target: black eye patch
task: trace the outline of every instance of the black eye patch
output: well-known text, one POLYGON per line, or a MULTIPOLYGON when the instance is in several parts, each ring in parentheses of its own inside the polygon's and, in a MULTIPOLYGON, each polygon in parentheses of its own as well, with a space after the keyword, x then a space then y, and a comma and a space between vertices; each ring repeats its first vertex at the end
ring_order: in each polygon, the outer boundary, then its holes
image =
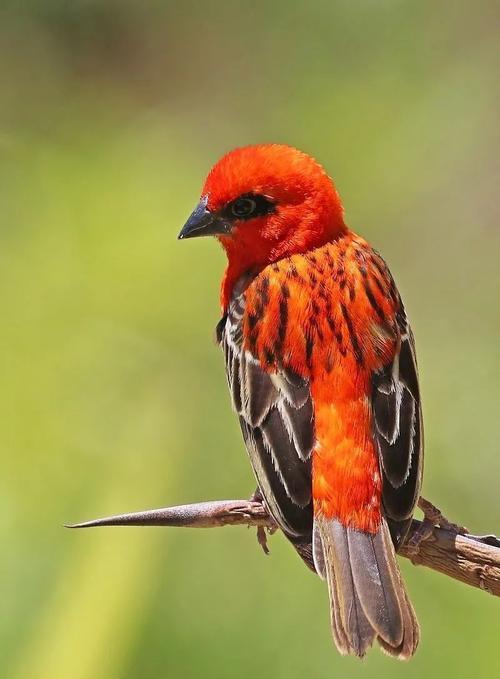
POLYGON ((245 220, 265 215, 274 212, 276 206, 267 197, 260 194, 244 194, 228 204, 224 209, 223 213, 226 218, 245 220))

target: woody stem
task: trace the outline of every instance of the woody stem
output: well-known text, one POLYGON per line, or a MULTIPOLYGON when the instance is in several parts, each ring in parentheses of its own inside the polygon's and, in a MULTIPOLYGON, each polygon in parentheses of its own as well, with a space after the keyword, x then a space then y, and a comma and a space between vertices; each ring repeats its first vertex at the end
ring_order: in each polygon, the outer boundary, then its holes
MULTIPOLYGON (((408 559, 415 565, 422 565, 469 585, 476 587, 496 596, 500 596, 500 539, 494 535, 476 536, 461 532, 459 527, 447 521, 435 506, 422 498, 418 505, 425 511, 424 521, 413 520, 406 540, 399 550, 399 554, 408 559)), ((68 526, 72 528, 87 528, 101 526, 166 526, 198 528, 208 528, 229 525, 245 525, 276 530, 277 526, 261 502, 250 500, 226 500, 176 506, 108 517, 68 526)))

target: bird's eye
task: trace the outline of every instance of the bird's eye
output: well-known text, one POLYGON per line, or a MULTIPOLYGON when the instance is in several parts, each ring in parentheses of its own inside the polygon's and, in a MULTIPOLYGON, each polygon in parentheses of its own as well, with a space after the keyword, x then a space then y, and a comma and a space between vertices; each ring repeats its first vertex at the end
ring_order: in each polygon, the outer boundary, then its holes
POLYGON ((275 211, 276 205, 272 199, 263 195, 255 193, 249 193, 240 196, 226 206, 224 213, 227 219, 235 218, 241 220, 246 220, 267 215, 275 211))
POLYGON ((244 219, 249 217, 256 211, 257 205, 256 201, 252 198, 246 197, 241 197, 234 201, 231 206, 231 211, 234 217, 240 219, 244 219))

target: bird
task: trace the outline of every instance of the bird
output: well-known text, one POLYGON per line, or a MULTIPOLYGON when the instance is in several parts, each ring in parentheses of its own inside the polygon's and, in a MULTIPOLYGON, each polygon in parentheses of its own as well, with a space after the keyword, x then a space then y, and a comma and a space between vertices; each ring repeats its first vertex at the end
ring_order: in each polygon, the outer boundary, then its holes
POLYGON ((346 225, 343 206, 333 180, 312 156, 285 144, 259 144, 240 147, 225 154, 210 170, 202 188, 200 201, 179 234, 179 239, 214 235, 228 257, 220 292, 221 318, 216 329, 216 339, 222 350, 231 398, 264 506, 305 563, 328 584, 332 637, 340 653, 363 657, 376 640, 386 654, 404 660, 414 655, 420 638, 419 625, 396 560, 396 553, 408 532, 421 487, 423 464, 423 424, 414 339, 398 289, 386 264, 378 252, 346 225))

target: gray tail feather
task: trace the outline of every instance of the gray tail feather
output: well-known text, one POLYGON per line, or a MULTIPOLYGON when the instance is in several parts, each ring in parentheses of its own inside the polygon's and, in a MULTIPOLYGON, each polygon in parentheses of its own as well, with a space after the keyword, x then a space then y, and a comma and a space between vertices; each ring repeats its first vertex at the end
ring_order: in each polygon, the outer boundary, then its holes
POLYGON ((327 581, 330 599, 332 633, 337 647, 342 654, 352 654, 363 657, 375 638, 387 654, 406 660, 414 654, 419 640, 419 626, 412 606, 408 598, 397 563, 388 527, 384 519, 377 533, 372 534, 345 527, 337 520, 317 516, 314 521, 313 539, 314 559, 317 572, 327 581))

